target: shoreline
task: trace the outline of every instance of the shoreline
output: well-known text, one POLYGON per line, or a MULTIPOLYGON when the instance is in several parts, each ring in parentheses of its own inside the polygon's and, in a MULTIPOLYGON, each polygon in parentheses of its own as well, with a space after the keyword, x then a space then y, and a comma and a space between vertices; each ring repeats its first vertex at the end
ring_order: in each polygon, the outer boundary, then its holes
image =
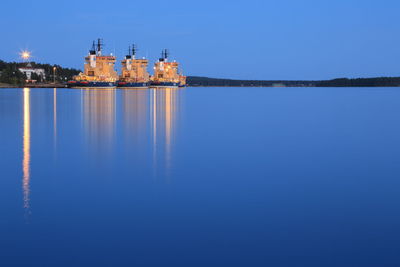
POLYGON ((52 83, 40 84, 32 84, 14 85, 6 84, 2 83, 1 85, 0 83, 0 88, 62 88, 66 87, 66 84, 56 83, 57 84, 52 83))
MULTIPOLYGON (((294 86, 296 85, 290 86, 247 86, 225 85, 189 85, 184 88, 203 88, 201 87, 208 88, 213 88, 211 87, 219 88, 396 88, 400 87, 400 85, 396 86, 384 86, 386 85, 376 86, 294 86)), ((10 85, 0 84, 0 89, 11 89, 30 88, 45 89, 64 88, 68 88, 66 84, 51 84, 33 85, 35 86, 29 85, 10 85)), ((119 89, 124 89, 123 87, 119 89)))

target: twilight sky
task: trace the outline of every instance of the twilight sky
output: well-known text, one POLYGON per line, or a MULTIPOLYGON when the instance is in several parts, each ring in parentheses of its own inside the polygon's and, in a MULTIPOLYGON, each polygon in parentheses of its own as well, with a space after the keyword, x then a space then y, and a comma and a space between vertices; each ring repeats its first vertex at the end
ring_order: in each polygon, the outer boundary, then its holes
POLYGON ((0 59, 8 61, 18 60, 18 52, 26 48, 33 51, 34 60, 43 63, 55 63, 68 67, 83 68, 83 60, 93 40, 99 37, 104 39, 106 52, 115 52, 119 60, 125 55, 128 45, 134 42, 140 47, 139 56, 148 56, 152 65, 164 47, 170 49, 172 58, 180 61, 186 75, 244 79, 326 79, 340 77, 400 76, 400 0, 235 0, 231 1, 213 0, 192 1, 184 0, 153 0, 149 1, 121 0, 110 1, 46 0, 3 0, 1 4, 2 27, 1 32, 0 59))

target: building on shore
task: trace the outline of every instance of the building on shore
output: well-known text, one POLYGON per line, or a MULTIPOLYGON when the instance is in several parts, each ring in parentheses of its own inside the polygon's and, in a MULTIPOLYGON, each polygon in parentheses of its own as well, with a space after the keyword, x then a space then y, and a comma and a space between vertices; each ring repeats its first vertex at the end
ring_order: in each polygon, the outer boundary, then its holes
POLYGON ((38 76, 36 77, 41 77, 41 80, 45 80, 46 76, 45 75, 45 70, 41 68, 33 68, 30 62, 25 66, 27 67, 22 67, 18 69, 21 73, 25 74, 27 78, 27 81, 34 82, 38 81, 33 79, 32 78, 33 74, 35 74, 38 76))

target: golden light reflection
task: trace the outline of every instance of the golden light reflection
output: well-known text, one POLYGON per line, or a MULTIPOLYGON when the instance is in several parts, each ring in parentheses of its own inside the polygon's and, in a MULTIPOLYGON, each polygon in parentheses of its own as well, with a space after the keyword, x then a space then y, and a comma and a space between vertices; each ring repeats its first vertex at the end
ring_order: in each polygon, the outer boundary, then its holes
POLYGON ((113 145, 113 141, 115 130, 116 103, 115 89, 82 89, 83 101, 84 124, 88 139, 88 142, 93 149, 99 150, 103 155, 107 156, 111 149, 113 145))
POLYGON ((165 170, 168 175, 170 173, 177 123, 177 116, 179 109, 180 103, 179 99, 182 89, 167 88, 159 88, 155 89, 146 89, 124 90, 116 91, 115 89, 107 90, 101 89, 97 90, 91 89, 82 89, 83 120, 86 134, 88 138, 87 142, 92 149, 100 150, 93 154, 96 157, 103 157, 109 155, 115 148, 115 142, 122 142, 116 140, 116 136, 124 138, 123 144, 124 158, 130 160, 137 159, 146 161, 146 156, 152 159, 154 175, 165 170), (117 110, 121 107, 121 121, 116 122, 117 110), (124 132, 120 135, 118 131, 120 128, 124 132), (118 106, 116 103, 118 95, 118 106))
POLYGON ((54 144, 54 148, 56 148, 57 138, 57 90, 55 87, 53 90, 53 126, 54 144))
POLYGON ((125 141, 128 145, 134 141, 135 145, 139 145, 146 142, 148 125, 148 98, 149 97, 147 89, 139 89, 129 90, 127 89, 122 91, 122 104, 124 121, 125 137, 125 141))
POLYGON ((179 105, 179 95, 182 89, 168 88, 152 88, 152 102, 150 100, 152 113, 152 124, 153 156, 153 160, 155 167, 157 164, 157 158, 163 155, 165 162, 165 169, 169 172, 171 168, 172 155, 172 151, 175 135, 174 131, 176 127, 178 109, 179 105), (163 149, 159 146, 163 143, 163 149))
POLYGON ((171 159, 170 160, 171 150, 171 136, 172 124, 175 113, 173 111, 173 107, 171 90, 166 90, 165 95, 165 135, 166 141, 165 139, 166 153, 166 159, 167 169, 171 168, 170 167, 170 163, 171 159))
POLYGON ((28 213, 29 212, 30 204, 30 163, 31 159, 30 152, 30 88, 24 88, 23 91, 23 160, 22 164, 23 172, 23 192, 24 198, 23 196, 24 207, 28 213))
POLYGON ((156 173, 157 161, 157 156, 156 158, 157 152, 157 107, 157 96, 156 89, 153 88, 151 106, 152 104, 152 121, 153 147, 153 169, 154 173, 156 173))

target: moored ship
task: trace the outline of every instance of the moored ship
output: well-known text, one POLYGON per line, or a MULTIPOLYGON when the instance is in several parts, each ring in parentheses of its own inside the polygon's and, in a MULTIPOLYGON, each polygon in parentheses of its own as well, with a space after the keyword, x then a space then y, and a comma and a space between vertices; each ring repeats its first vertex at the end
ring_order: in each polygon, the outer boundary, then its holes
POLYGON ((142 59, 136 59, 136 50, 137 50, 135 45, 133 45, 131 50, 129 46, 129 51, 124 60, 122 60, 122 69, 120 78, 117 86, 120 88, 139 88, 148 87, 150 84, 150 76, 147 70, 148 60, 144 58, 142 59))
POLYGON ((92 48, 89 52, 89 55, 85 57, 84 72, 76 76, 72 80, 68 82, 68 87, 75 88, 115 88, 117 84, 118 75, 114 68, 116 57, 112 55, 102 55, 102 51, 103 45, 99 38, 96 45, 94 41, 92 48))
POLYGON ((179 63, 175 61, 171 62, 168 61, 169 53, 167 49, 162 51, 162 55, 160 59, 155 63, 154 70, 154 74, 151 79, 151 86, 156 87, 181 87, 186 85, 186 77, 178 73, 179 63))

